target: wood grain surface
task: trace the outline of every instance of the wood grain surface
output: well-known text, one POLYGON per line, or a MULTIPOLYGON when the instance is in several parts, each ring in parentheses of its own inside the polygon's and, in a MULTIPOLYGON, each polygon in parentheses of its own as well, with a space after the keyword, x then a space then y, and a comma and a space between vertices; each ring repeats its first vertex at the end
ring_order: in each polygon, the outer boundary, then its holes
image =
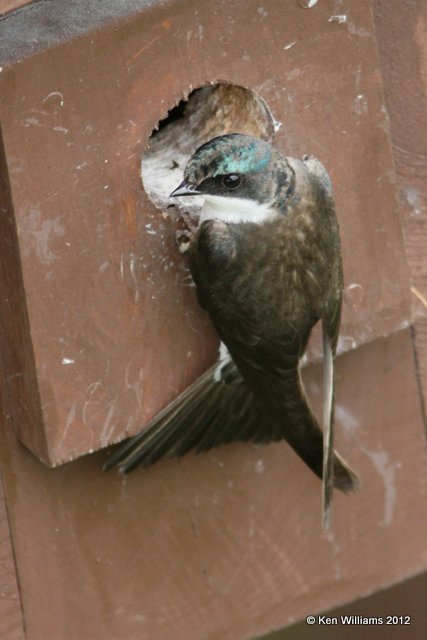
POLYGON ((0 16, 5 14, 18 8, 31 3, 35 0, 0 0, 0 16))
MULTIPOLYGON (((427 482, 425 441, 417 380, 427 390, 427 324, 423 317, 424 305, 413 293, 417 361, 413 361, 413 337, 408 329, 375 341, 338 358, 337 393, 338 448, 361 476, 361 489, 353 497, 335 496, 331 534, 321 533, 319 484, 284 443, 266 447, 232 446, 201 456, 165 462, 148 471, 141 471, 123 481, 114 474, 100 474, 103 453, 88 456, 55 470, 46 469, 16 439, 8 419, 0 426, 0 457, 25 617, 27 640, 90 638, 94 640, 164 640, 244 640, 384 587, 427 569, 427 482)), ((386 100, 390 121, 412 284, 424 299, 427 295, 425 248, 426 244, 427 97, 426 6, 422 0, 373 3, 386 100)), ((21 640, 23 632, 9 530, 0 489, 0 595, 0 639, 21 640)), ((309 393, 319 407, 321 382, 319 369, 311 366, 305 373, 309 393)), ((359 24, 331 22, 333 29, 358 28, 361 43, 371 42, 359 24)), ((298 144, 287 124, 279 139, 298 144)), ((259 79, 259 89, 274 97, 275 87, 263 87, 259 79)), ((338 198, 346 200, 345 183, 340 182, 338 198)), ((93 411, 100 397, 92 396, 88 408, 93 411)), ((390 281, 395 276, 392 263, 387 266, 390 281)), ((347 230, 348 256, 351 251, 351 234, 347 230)), ((132 220, 132 208, 127 208, 127 221, 132 220)), ((387 140, 390 134, 386 123, 382 122, 387 140)), ((322 3, 332 10, 336 3, 322 3)), ((350 15, 353 3, 345 3, 350 15)))
MULTIPOLYGON (((347 15, 347 22, 334 19, 336 0, 323 0, 307 11, 297 3, 269 0, 260 8, 258 1, 228 3, 223 0, 217 6, 210 3, 181 2, 169 4, 148 1, 143 12, 27 58, 2 72, 0 111, 11 185, 31 341, 26 350, 28 392, 39 404, 15 423, 21 440, 47 463, 56 465, 125 438, 141 429, 158 411, 196 378, 216 358, 216 338, 188 283, 188 268, 175 246, 176 221, 161 214, 147 198, 140 181, 140 160, 150 135, 160 119, 193 88, 218 81, 249 87, 264 99, 281 125, 274 142, 285 154, 300 157, 307 153, 318 156, 331 174, 340 226, 346 287, 339 350, 346 351, 407 326, 410 320, 409 281, 373 24, 369 0, 342 0, 340 12, 347 15), (266 46, 259 47, 258 34, 266 46)), ((44 2, 1 21, 6 38, 28 27, 27 40, 37 40, 37 11, 49 10, 44 2)), ((12 396, 17 390, 20 370, 7 373, 12 396)), ((58 13, 65 1, 55 2, 58 13)))
POLYGON ((0 475, 0 637, 4 640, 24 640, 23 613, 21 607, 21 600, 17 580, 16 570, 10 534, 11 536, 1 473, 0 475))
POLYGON ((411 273, 415 347, 420 386, 424 401, 424 418, 427 404, 427 3, 423 0, 404 0, 397 2, 385 2, 381 0, 374 0, 373 6, 386 104, 390 120, 390 126, 404 226, 406 252, 411 273))
MULTIPOLYGON (((93 640, 165 640, 246 640, 315 612, 361 597, 427 568, 427 457, 418 400, 410 335, 408 330, 362 347, 338 358, 337 394, 338 449, 358 472, 362 488, 352 496, 335 495, 330 534, 322 532, 320 483, 285 443, 262 447, 239 445, 224 447, 205 455, 189 456, 180 461, 165 461, 149 470, 141 470, 124 479, 99 471, 105 456, 100 452, 53 470, 46 468, 18 443, 12 431, 2 432, 0 447, 23 602, 28 640, 89 638, 93 640)), ((311 366, 305 373, 309 395, 321 402, 321 370, 311 366)))

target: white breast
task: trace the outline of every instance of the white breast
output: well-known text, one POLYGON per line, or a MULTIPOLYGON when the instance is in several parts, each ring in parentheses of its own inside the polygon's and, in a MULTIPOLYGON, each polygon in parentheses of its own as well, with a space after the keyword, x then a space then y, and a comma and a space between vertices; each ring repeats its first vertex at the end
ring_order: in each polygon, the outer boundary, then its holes
POLYGON ((247 199, 235 198, 212 195, 204 195, 204 204, 200 213, 200 222, 207 220, 215 219, 232 223, 247 222, 260 224, 275 215, 269 204, 260 204, 254 201, 247 199))

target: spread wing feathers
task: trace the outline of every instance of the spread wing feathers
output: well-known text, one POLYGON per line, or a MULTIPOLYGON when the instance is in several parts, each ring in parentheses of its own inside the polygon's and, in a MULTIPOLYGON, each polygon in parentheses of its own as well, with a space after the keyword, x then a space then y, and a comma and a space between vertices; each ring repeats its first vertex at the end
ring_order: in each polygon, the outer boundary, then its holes
POLYGON ((141 433, 131 438, 112 455, 104 466, 105 470, 117 465, 121 473, 127 473, 139 464, 146 468, 165 456, 181 457, 193 449, 198 453, 229 442, 238 441, 268 442, 280 439, 280 435, 262 414, 261 406, 245 384, 231 359, 227 359, 220 365, 213 366, 161 412, 154 419, 141 433))
MULTIPOLYGON (((123 475, 138 466, 148 467, 165 456, 180 457, 193 450, 197 453, 231 442, 243 442, 266 443, 285 439, 305 462, 318 476, 322 477, 322 432, 308 406, 299 381, 299 372, 294 370, 290 376, 259 386, 259 372, 255 376, 257 385, 274 404, 275 410, 266 412, 241 375, 232 360, 227 361, 210 369, 168 406, 139 434, 131 438, 114 453, 104 465, 104 470, 116 466, 123 475), (277 405, 278 395, 284 400, 277 405)), ((354 488, 355 476, 338 455, 334 453, 332 480, 335 487, 345 492, 354 488)))

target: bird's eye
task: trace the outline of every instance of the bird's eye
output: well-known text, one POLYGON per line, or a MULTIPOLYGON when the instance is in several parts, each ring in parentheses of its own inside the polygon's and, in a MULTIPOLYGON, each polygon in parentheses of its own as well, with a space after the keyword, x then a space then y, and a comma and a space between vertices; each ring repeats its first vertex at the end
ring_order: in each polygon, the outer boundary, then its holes
POLYGON ((228 190, 232 190, 235 189, 240 186, 242 179, 240 175, 238 174, 227 174, 222 177, 222 183, 228 190))

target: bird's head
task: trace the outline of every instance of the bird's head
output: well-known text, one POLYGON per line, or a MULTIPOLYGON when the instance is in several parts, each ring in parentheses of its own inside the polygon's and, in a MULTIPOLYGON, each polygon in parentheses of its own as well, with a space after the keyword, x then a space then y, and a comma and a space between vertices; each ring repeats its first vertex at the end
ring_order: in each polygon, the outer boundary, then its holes
POLYGON ((233 133, 217 137, 207 142, 197 149, 186 165, 183 182, 171 193, 172 197, 197 195, 204 196, 205 203, 201 213, 201 220, 215 218, 230 222, 259 222, 274 214, 275 199, 285 193, 292 180, 293 171, 286 159, 265 141, 251 136, 233 133))

